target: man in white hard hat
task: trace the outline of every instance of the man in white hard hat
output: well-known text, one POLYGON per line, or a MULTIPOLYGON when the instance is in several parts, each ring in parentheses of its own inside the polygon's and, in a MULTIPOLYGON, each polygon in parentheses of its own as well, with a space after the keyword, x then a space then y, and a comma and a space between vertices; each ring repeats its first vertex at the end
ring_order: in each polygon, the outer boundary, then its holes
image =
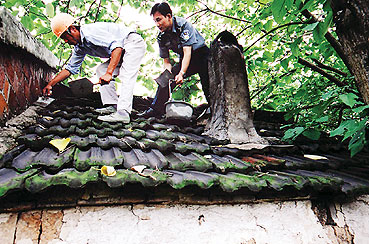
POLYGON ((61 38, 67 43, 75 46, 71 57, 65 68, 58 73, 45 87, 42 92, 46 95, 51 95, 53 86, 57 83, 66 79, 72 74, 77 74, 86 54, 97 57, 105 58, 109 58, 109 60, 99 65, 96 71, 99 81, 102 85, 100 89, 101 98, 104 105, 113 105, 96 110, 101 113, 112 113, 108 115, 102 115, 97 118, 100 120, 110 122, 118 122, 129 123, 130 119, 130 113, 132 109, 133 95, 133 88, 138 76, 138 72, 146 47, 145 42, 139 34, 120 24, 105 22, 99 22, 80 26, 73 25, 74 19, 71 15, 64 13, 59 13, 51 21, 51 27, 55 35, 61 38), (117 77, 121 81, 120 92, 118 97, 113 77, 117 77))

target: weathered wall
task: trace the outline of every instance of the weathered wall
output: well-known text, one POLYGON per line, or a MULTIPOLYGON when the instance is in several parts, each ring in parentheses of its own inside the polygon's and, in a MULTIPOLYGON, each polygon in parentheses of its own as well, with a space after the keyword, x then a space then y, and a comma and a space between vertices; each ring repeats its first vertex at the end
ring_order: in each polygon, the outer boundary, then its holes
POLYGON ((65 243, 159 243, 221 243, 234 244, 277 243, 314 243, 331 244, 344 243, 366 244, 369 239, 369 196, 365 196, 352 203, 344 204, 337 204, 330 206, 334 222, 328 225, 322 224, 315 212, 310 201, 294 201, 231 205, 143 205, 100 207, 85 207, 60 210, 37 210, 19 213, 6 213, 0 214, 0 243, 65 243))
POLYGON ((5 8, 0 7, 0 126, 12 115, 20 113, 36 100, 41 93, 41 89, 54 73, 57 62, 57 58, 41 43, 32 36, 29 31, 24 28, 5 8))
POLYGON ((41 91, 47 80, 51 78, 54 73, 52 69, 39 61, 35 58, 19 49, 11 46, 0 43, 0 118, 4 121, 8 116, 18 114, 25 110, 29 105, 36 101, 41 92, 41 91))

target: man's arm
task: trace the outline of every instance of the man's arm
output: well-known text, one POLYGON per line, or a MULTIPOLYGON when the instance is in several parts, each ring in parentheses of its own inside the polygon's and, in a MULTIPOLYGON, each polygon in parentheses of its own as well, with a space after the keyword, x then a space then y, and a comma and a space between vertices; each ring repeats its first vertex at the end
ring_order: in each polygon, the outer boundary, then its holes
POLYGON ((171 72, 172 66, 170 62, 170 58, 164 58, 164 68, 171 72))
POLYGON ((71 74, 67 69, 63 69, 44 87, 43 92, 44 95, 49 96, 51 95, 52 87, 53 86, 59 82, 63 81, 68 78, 71 74))
POLYGON ((178 74, 177 76, 176 74, 175 80, 177 84, 182 84, 184 79, 184 77, 183 77, 187 70, 190 63, 191 57, 192 46, 184 46, 183 49, 184 55, 182 60, 181 69, 178 74))
POLYGON ((99 83, 104 84, 104 83, 108 83, 112 80, 112 76, 114 71, 118 64, 121 58, 121 55, 123 51, 123 48, 119 47, 117 47, 112 51, 110 61, 107 70, 105 74, 99 78, 99 83))

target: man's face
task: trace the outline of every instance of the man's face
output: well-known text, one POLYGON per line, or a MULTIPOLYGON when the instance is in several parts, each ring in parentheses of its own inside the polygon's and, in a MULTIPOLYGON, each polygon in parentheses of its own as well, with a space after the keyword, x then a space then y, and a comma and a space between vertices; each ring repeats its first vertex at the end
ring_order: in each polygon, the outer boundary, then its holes
POLYGON ((153 14, 153 19, 157 26, 161 32, 168 31, 172 29, 172 16, 169 14, 165 16, 160 13, 158 11, 153 14))
POLYGON ((79 37, 79 33, 77 29, 73 27, 69 29, 71 30, 67 30, 59 37, 61 38, 67 43, 71 45, 77 45, 78 43, 79 37))

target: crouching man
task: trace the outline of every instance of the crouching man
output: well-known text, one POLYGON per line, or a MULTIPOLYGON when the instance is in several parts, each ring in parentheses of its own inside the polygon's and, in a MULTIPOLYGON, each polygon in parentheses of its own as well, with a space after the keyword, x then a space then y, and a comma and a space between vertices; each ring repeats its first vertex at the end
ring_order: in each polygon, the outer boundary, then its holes
POLYGON ((100 121, 129 123, 133 100, 133 90, 138 74, 141 62, 145 52, 146 46, 143 39, 140 35, 126 27, 116 23, 100 22, 78 26, 74 25, 74 19, 71 15, 64 13, 60 13, 51 20, 51 27, 55 35, 61 38, 67 43, 74 46, 72 56, 66 67, 62 70, 47 84, 43 90, 44 95, 51 95, 53 86, 59 82, 65 80, 72 74, 77 74, 86 55, 86 54, 97 57, 104 58, 110 58, 107 62, 100 64, 97 70, 97 74, 101 85, 100 92, 103 105, 113 105, 97 110, 101 114, 110 112, 111 114, 97 117, 100 121), (118 97, 113 78, 118 77, 122 84, 120 87, 120 96, 118 97))
MULTIPOLYGON (((204 39, 194 27, 188 22, 184 18, 172 16, 172 11, 169 5, 165 2, 161 3, 157 3, 152 7, 151 12, 153 19, 160 31, 157 39, 158 41, 160 52, 160 57, 164 59, 164 69, 168 70, 173 74, 175 82, 172 83, 172 91, 175 86, 183 83, 184 79, 198 73, 200 77, 203 91, 207 100, 209 101, 209 86, 208 63, 209 49, 206 45, 204 39), (170 61, 169 50, 170 50, 179 55, 180 61, 172 67, 170 61)), ((164 114, 164 106, 169 98, 169 91, 168 86, 164 87, 160 85, 159 86, 154 99, 149 109, 139 115, 147 118, 152 116, 159 117, 164 114)))

